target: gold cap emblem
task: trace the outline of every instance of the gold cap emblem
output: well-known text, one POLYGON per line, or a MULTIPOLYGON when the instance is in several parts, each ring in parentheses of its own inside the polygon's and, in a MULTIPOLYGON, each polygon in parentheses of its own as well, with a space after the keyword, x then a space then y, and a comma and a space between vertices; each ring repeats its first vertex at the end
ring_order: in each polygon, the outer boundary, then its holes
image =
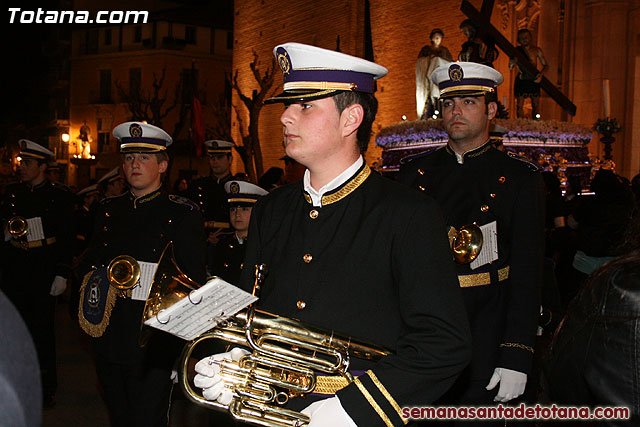
POLYGON ((141 137, 143 133, 142 128, 138 123, 132 123, 129 128, 129 132, 132 137, 141 137))

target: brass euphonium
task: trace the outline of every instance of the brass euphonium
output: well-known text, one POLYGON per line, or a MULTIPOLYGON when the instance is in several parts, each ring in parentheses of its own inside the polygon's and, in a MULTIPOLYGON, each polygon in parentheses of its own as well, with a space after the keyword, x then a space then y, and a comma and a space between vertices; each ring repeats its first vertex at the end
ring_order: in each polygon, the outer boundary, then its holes
MULTIPOLYGON (((316 372, 344 377, 345 386, 354 379, 348 371, 351 357, 375 361, 390 353, 383 348, 288 318, 257 310, 253 305, 235 315, 224 320, 216 327, 187 344, 183 350, 179 366, 180 384, 187 397, 196 404, 216 410, 229 412, 234 419, 247 423, 271 427, 304 426, 310 419, 304 414, 284 408, 289 398, 305 395, 312 392, 316 386, 316 372), (227 386, 233 391, 233 400, 227 405, 206 399, 194 389, 189 379, 190 357, 198 345, 207 340, 219 340, 231 346, 242 346, 252 351, 237 361, 227 360, 219 361, 222 378, 227 386)), ((180 271, 170 251, 171 258, 165 256, 166 248, 158 266, 145 312, 145 317, 156 315, 161 307, 166 307, 162 293, 166 293, 170 299, 175 297, 176 292, 188 297, 189 290, 199 286, 180 271), (154 304, 148 304, 153 298, 154 304)), ((256 267, 253 295, 258 295, 265 272, 264 264, 256 267)))
POLYGON ((139 281, 141 273, 140 266, 136 259, 128 255, 121 255, 114 258, 109 264, 107 268, 107 277, 111 285, 121 291, 127 291, 133 288, 139 281))
POLYGON ((8 220, 7 225, 7 230, 11 235, 14 239, 18 239, 24 236, 28 233, 28 224, 25 218, 19 216, 15 216, 8 220))
POLYGON ((481 251, 483 243, 483 236, 480 228, 477 224, 474 223, 461 226, 458 231, 454 227, 450 227, 448 234, 451 248, 456 262, 462 264, 468 264, 475 260, 481 251))

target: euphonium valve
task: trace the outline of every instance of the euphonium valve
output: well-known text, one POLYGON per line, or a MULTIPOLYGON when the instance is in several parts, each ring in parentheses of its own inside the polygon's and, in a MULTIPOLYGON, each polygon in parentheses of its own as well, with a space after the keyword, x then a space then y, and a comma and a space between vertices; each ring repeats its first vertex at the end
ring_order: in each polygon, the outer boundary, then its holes
POLYGON ((7 226, 8 231, 14 239, 20 238, 26 235, 28 231, 28 224, 25 218, 18 216, 8 219, 7 226))
POLYGON ((107 270, 107 277, 111 285, 117 288, 117 289, 125 291, 133 288, 139 281, 141 272, 139 263, 132 257, 128 255, 120 255, 113 259, 109 264, 107 270))
POLYGON ((448 234, 451 247, 455 261, 461 264, 468 264, 475 260, 481 251, 483 243, 483 237, 481 229, 476 223, 461 226, 458 231, 454 227, 450 227, 448 234))
MULTIPOLYGON (((253 305, 222 321, 216 327, 187 344, 183 350, 179 366, 180 384, 185 394, 192 402, 210 409, 227 412, 236 420, 250 424, 272 427, 300 427, 310 423, 307 415, 283 407, 290 398, 316 392, 321 380, 316 373, 321 372, 340 379, 338 388, 346 386, 355 379, 348 370, 352 357, 375 361, 390 353, 387 349, 292 319, 258 310, 253 305), (237 360, 216 360, 211 362, 219 364, 221 377, 225 385, 234 394, 229 404, 208 400, 193 386, 189 373, 192 354, 196 347, 207 340, 214 340, 233 347, 243 347, 250 352, 237 360)), ((193 283, 179 271, 174 261, 168 262, 164 253, 160 260, 153 287, 160 289, 168 289, 178 282, 193 283)), ((255 274, 254 295, 258 296, 266 271, 265 266, 256 266, 255 274)))

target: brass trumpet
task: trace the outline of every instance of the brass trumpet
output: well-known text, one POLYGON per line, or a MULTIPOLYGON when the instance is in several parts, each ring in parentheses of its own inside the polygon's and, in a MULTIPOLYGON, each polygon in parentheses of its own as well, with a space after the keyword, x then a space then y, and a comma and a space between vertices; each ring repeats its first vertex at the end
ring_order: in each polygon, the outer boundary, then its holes
MULTIPOLYGON (((304 395, 314 391, 317 382, 316 371, 343 377, 345 386, 354 380, 348 371, 351 357, 375 361, 390 353, 386 349, 288 318, 257 310, 253 305, 234 316, 226 319, 216 327, 186 345, 181 356, 179 368, 180 384, 187 397, 196 404, 219 411, 227 411, 237 420, 251 424, 271 427, 302 426, 309 422, 309 418, 303 414, 283 407, 290 398, 304 395), (207 340, 219 340, 230 345, 247 347, 252 352, 237 361, 225 360, 219 362, 224 383, 233 391, 233 400, 227 405, 206 399, 193 388, 188 378, 190 358, 197 346, 207 340)), ((145 317, 155 315, 161 307, 168 307, 164 300, 170 300, 179 294, 185 296, 198 285, 181 272, 167 246, 159 262, 148 302, 149 309, 145 308, 145 317)), ((256 266, 253 294, 258 296, 265 273, 264 265, 256 266)))
POLYGON ((7 229, 8 231, 14 239, 18 239, 24 236, 28 233, 28 224, 25 218, 19 216, 15 216, 8 220, 7 225, 7 229))
POLYGON ((476 223, 461 226, 458 231, 454 227, 450 227, 448 234, 455 261, 461 264, 468 264, 475 260, 481 251, 483 243, 483 237, 481 229, 476 223))

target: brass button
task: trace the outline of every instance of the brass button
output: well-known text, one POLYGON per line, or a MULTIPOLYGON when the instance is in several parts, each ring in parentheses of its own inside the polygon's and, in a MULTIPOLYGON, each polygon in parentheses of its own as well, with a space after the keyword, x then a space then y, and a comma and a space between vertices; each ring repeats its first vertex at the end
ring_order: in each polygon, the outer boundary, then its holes
POLYGON ((234 245, 233 244, 229 244, 229 248, 232 249, 234 248, 234 245))
POLYGON ((103 247, 107 247, 108 245, 105 241, 103 244, 103 247))
POLYGON ((482 205, 481 207, 481 211, 483 212, 487 212, 489 210, 489 206, 487 205, 482 205))
POLYGON ((311 254, 305 254, 303 257, 303 259, 305 263, 309 263, 311 262, 313 258, 311 254))
POLYGON ((298 300, 296 306, 297 304, 297 308, 301 310, 305 308, 306 306, 306 302, 301 300, 298 300))
POLYGON ((202 197, 202 194, 198 194, 198 197, 202 197))
POLYGON ((421 175, 424 175, 424 171, 422 169, 418 169, 418 173, 421 175))
POLYGON ((224 263, 223 266, 226 268, 228 268, 229 264, 228 263, 224 263))
POLYGON ((109 212, 105 212, 105 217, 110 217, 110 216, 109 212))
POLYGON ((13 192, 10 196, 12 197, 10 198, 15 198, 16 197, 14 193, 13 192))
POLYGON ((168 224, 172 224, 172 220, 170 218, 168 221, 168 224))
POLYGON ((108 227, 106 226, 105 226, 103 227, 103 231, 106 231, 104 232, 108 231, 108 227))
POLYGON ((242 269, 244 265, 242 262, 240 265, 240 269, 242 269))
POLYGON ((502 176, 497 180, 501 183, 504 183, 506 180, 507 179, 503 176, 502 176))
POLYGON ((496 194, 495 193, 491 193, 490 196, 491 198, 495 198, 496 196, 496 194))
POLYGON ((13 203, 11 203, 11 207, 15 207, 15 204, 13 203))
POLYGON ((153 253, 156 253, 157 251, 156 247, 155 249, 154 247, 152 250, 153 253))
POLYGON ((160 238, 164 238, 164 234, 162 233, 160 233, 160 238))
POLYGON ((318 211, 314 209, 309 212, 309 215, 311 219, 317 219, 319 215, 319 213, 318 211))
POLYGON ((420 185, 418 188, 422 191, 424 191, 427 189, 425 187, 420 185))

